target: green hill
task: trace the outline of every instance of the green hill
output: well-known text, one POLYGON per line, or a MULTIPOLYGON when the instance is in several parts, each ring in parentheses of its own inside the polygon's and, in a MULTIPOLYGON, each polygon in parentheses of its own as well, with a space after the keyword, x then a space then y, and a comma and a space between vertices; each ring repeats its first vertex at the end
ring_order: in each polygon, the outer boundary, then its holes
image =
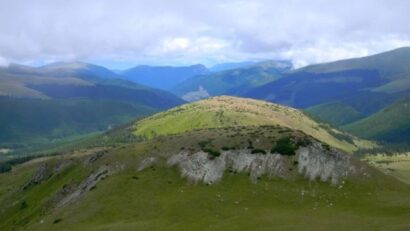
POLYGON ((328 127, 313 120, 300 111, 295 109, 266 102, 249 99, 225 96, 220 96, 180 106, 144 119, 136 122, 134 128, 134 134, 148 139, 161 135, 176 134, 196 129, 241 126, 277 125, 288 128, 301 131, 335 147, 348 151, 356 150, 358 146, 369 147, 370 143, 355 138, 334 129, 328 127))
MULTIPOLYGON (((118 128, 67 148, 60 149, 58 156, 46 156, 23 163, 19 160, 14 160, 12 171, 0 173, 0 230, 220 230, 351 230, 404 229, 409 228, 410 186, 359 161, 353 156, 333 148, 339 145, 352 148, 349 143, 332 136, 327 129, 295 109, 254 100, 222 96, 184 105, 142 120, 133 125, 118 128), (146 140, 140 140, 137 136, 145 136, 146 140), (158 133, 153 133, 149 126, 158 133)), ((332 134, 342 134, 334 129, 332 134)))
POLYGON ((322 104, 305 109, 304 111, 321 120, 331 124, 335 126, 339 126, 350 123, 359 119, 363 117, 357 110, 350 106, 339 102, 334 102, 330 103, 322 104))
POLYGON ((12 172, 0 174, 0 230, 183 230, 322 230, 366 230, 385 229, 398 230, 409 228, 410 187, 356 160, 351 156, 336 151, 324 145, 309 143, 318 142, 303 133, 278 126, 238 126, 229 128, 202 129, 171 136, 158 137, 145 142, 124 144, 115 148, 104 147, 75 150, 56 157, 45 157, 15 166, 12 172), (226 157, 226 164, 235 163, 225 170, 220 182, 210 183, 195 182, 187 183, 191 175, 184 174, 185 165, 189 174, 218 176, 218 167, 226 157), (284 152, 284 148, 296 144, 305 146, 295 154, 284 152), (328 178, 340 174, 341 179, 334 185, 330 184, 328 178), (272 173, 260 171, 264 165, 272 165, 272 173), (280 154, 270 154, 272 146, 278 150, 280 154), (184 161, 174 168, 175 161, 184 161), (312 161, 304 162, 312 157, 312 161))
POLYGON ((358 136, 366 138, 398 142, 407 142, 410 138, 410 121, 409 117, 410 113, 410 98, 406 98, 396 102, 391 105, 370 116, 353 123, 347 125, 342 128, 358 136))

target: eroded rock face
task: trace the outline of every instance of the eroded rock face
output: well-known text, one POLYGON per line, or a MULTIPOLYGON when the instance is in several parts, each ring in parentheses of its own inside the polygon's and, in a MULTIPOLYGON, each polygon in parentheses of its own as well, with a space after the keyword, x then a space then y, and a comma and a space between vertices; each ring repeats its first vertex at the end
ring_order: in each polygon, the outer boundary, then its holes
POLYGON ((210 184, 221 180, 225 171, 228 169, 235 172, 246 172, 250 173, 250 178, 252 182, 256 182, 258 178, 265 174, 269 177, 278 176, 276 177, 286 178, 288 173, 288 162, 287 158, 278 154, 269 154, 265 155, 259 154, 251 154, 251 150, 245 149, 241 150, 229 151, 222 152, 220 156, 211 160, 206 152, 198 152, 191 155, 189 153, 185 152, 173 155, 168 159, 167 164, 169 166, 178 166, 181 172, 182 177, 186 177, 191 182, 196 182, 201 181, 205 183, 210 184))
POLYGON ((99 151, 93 154, 84 160, 84 164, 85 166, 89 165, 93 163, 97 160, 104 156, 108 152, 105 150, 101 151, 99 151))
POLYGON ((49 166, 47 163, 43 163, 39 165, 33 175, 28 182, 25 183, 23 187, 23 190, 25 190, 29 188, 34 185, 38 184, 47 178, 48 178, 49 174, 48 175, 49 170, 49 166))
POLYGON ((225 159, 221 157, 223 156, 210 160, 207 153, 201 151, 191 155, 187 152, 183 152, 172 156, 168 159, 167 164, 169 166, 178 166, 181 172, 182 177, 186 177, 190 182, 195 182, 202 181, 210 184, 214 182, 218 181, 222 178, 224 170, 226 169, 225 159))
POLYGON ((113 172, 112 168, 106 165, 103 165, 90 175, 84 180, 82 182, 78 187, 66 187, 61 190, 66 190, 62 193, 66 196, 58 203, 57 207, 58 206, 63 206, 77 200, 82 194, 91 190, 96 186, 98 182, 102 180, 106 177, 113 173, 113 172))
POLYGON ((328 150, 323 150, 323 148, 317 144, 307 147, 300 148, 297 152, 298 165, 298 169, 299 173, 304 175, 311 180, 318 178, 323 181, 327 181, 330 180, 332 184, 337 184, 339 179, 347 176, 355 171, 354 167, 350 164, 350 156, 341 153, 336 151, 328 150))
POLYGON ((68 160, 64 159, 59 161, 54 165, 53 170, 53 174, 57 174, 62 172, 73 164, 73 161, 72 160, 68 160))
POLYGON ((140 171, 148 167, 150 167, 156 164, 157 162, 157 158, 155 157, 149 157, 145 159, 139 164, 139 165, 137 169, 137 171, 140 171))
MULTIPOLYGON (((250 149, 223 151, 220 156, 214 158, 210 158, 207 152, 200 151, 192 154, 188 152, 182 152, 168 156, 167 163, 168 166, 177 166, 181 172, 182 177, 186 178, 191 182, 203 182, 207 184, 211 184, 221 180, 225 171, 228 170, 235 172, 242 172, 249 173, 251 182, 257 182, 258 178, 265 175, 269 178, 276 177, 287 179, 299 174, 311 180, 319 179, 323 181, 329 181, 333 184, 337 184, 340 179, 346 177, 354 172, 354 168, 350 162, 350 156, 334 150, 328 150, 318 143, 313 143, 311 146, 299 148, 294 156, 285 156, 277 153, 257 154, 252 154, 250 149), (297 171, 292 171, 296 164, 297 166, 297 171)), ((151 166, 153 163, 151 157, 144 160, 140 165, 139 171, 145 169, 141 166, 151 166)))

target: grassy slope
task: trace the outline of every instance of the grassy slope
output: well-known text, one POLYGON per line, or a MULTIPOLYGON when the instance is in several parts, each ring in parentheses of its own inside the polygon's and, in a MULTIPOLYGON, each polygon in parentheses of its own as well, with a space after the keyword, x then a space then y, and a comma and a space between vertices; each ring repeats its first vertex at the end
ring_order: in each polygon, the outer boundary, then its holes
POLYGON ((408 141, 410 138, 410 121, 409 117, 410 113, 410 99, 403 99, 395 103, 368 117, 348 125, 344 126, 343 129, 352 133, 353 134, 366 138, 378 139, 390 141, 408 141))
MULTIPOLYGON (((348 151, 352 151, 358 148, 351 143, 338 139, 331 134, 343 134, 333 129, 326 129, 322 126, 299 111, 291 108, 255 100, 225 96, 221 96, 177 107, 165 112, 157 114, 137 122, 135 125, 135 130, 134 134, 148 138, 160 135, 175 134, 195 129, 207 128, 255 125, 278 125, 302 131, 318 139, 335 147, 348 151)), ((354 140, 358 145, 369 146, 370 144, 364 141, 354 140)))
MULTIPOLYGON (((246 175, 226 173, 222 182, 211 186, 200 184, 195 185, 187 184, 176 169, 160 167, 150 168, 138 173, 135 171, 136 163, 143 158, 147 152, 161 153, 153 148, 166 145, 169 149, 180 149, 175 143, 180 141, 175 137, 165 138, 111 150, 112 155, 107 155, 88 166, 81 164, 85 154, 79 152, 65 157, 55 157, 48 160, 52 163, 64 159, 78 161, 73 166, 26 191, 18 190, 29 178, 40 161, 36 160, 18 167, 13 173, 0 174, 0 202, 3 210, 0 210, 0 229, 5 230, 87 230, 273 230, 398 230, 410 228, 410 216, 408 212, 410 205, 410 187, 377 171, 371 170, 371 177, 365 180, 361 178, 350 179, 342 188, 330 186, 329 184, 298 179, 292 181, 261 178, 257 184, 252 184, 246 175), (116 163, 124 166, 124 170, 100 182, 95 189, 87 193, 77 202, 62 208, 49 207, 49 198, 64 185, 71 182, 80 182, 82 178, 104 163, 116 163), (21 206, 24 200, 27 206, 21 206)), ((193 133, 180 136, 181 141, 193 139, 193 133)), ((204 139, 215 136, 212 132, 199 134, 204 139)))
POLYGON ((305 111, 314 116, 314 117, 327 122, 335 126, 340 126, 358 120, 363 116, 359 112, 350 106, 342 103, 336 102, 330 103, 322 104, 305 109, 305 111))
POLYGON ((372 165, 378 168, 387 174, 391 175, 395 177, 408 184, 410 184, 410 153, 399 153, 401 154, 387 155, 380 154, 376 155, 366 155, 363 159, 372 165))
POLYGON ((279 180, 273 181, 263 180, 253 186, 245 176, 227 176, 222 183, 211 187, 204 185, 187 185, 174 169, 159 169, 154 171, 148 170, 137 175, 140 179, 136 180, 131 178, 136 175, 134 171, 127 171, 104 181, 80 203, 71 206, 67 209, 59 210, 55 213, 44 218, 44 224, 35 223, 30 230, 162 230, 270 230, 274 229, 311 230, 352 230, 356 229, 365 230, 373 230, 379 228, 386 230, 393 230, 410 226, 409 217, 406 213, 409 204, 408 193, 385 189, 377 189, 375 183, 365 184, 359 187, 349 186, 344 190, 339 190, 320 183, 310 184, 306 182, 287 182, 279 180), (63 219, 59 224, 52 224, 55 219, 63 219), (306 196, 301 196, 302 190, 306 192, 306 196))

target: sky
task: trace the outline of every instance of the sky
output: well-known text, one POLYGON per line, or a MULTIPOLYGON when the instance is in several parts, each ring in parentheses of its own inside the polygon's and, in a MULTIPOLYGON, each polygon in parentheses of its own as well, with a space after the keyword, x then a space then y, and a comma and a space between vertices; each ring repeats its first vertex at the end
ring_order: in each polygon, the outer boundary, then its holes
POLYGON ((405 46, 410 46, 410 1, 402 0, 308 0, 251 0, 85 0, 11 0, 0 0, 0 66, 16 63, 31 65, 40 65, 60 61, 84 61, 104 65, 110 68, 122 69, 139 64, 162 65, 186 65, 200 63, 210 66, 218 63, 266 59, 291 60, 296 67, 316 63, 369 55, 405 46))

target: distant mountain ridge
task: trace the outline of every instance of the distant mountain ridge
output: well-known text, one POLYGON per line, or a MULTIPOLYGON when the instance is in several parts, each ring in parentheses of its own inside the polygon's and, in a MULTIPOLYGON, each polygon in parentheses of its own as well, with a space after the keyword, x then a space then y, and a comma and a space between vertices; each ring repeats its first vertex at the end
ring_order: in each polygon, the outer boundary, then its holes
POLYGON ((143 65, 137 66, 121 72, 123 78, 134 82, 155 88, 166 90, 170 89, 193 76, 197 76, 209 73, 209 70, 205 66, 201 64, 186 66, 153 66, 143 65))
POLYGON ((12 74, 25 75, 37 75, 55 77, 73 77, 89 79, 98 78, 119 78, 119 76, 110 70, 104 67, 96 65, 83 62, 57 62, 38 67, 34 67, 26 66, 18 64, 11 64, 6 68, 0 69, 0 73, 5 72, 12 74))
POLYGON ((6 68, 0 68, 0 95, 12 97, 46 99, 62 99, 87 98, 95 100, 117 100, 162 109, 171 107, 186 101, 194 101, 213 96, 223 95, 240 96, 268 101, 302 109, 306 109, 315 117, 336 126, 345 126, 372 115, 393 104, 399 100, 410 96, 410 47, 406 47, 365 57, 312 65, 294 70, 291 61, 277 61, 226 63, 207 68, 202 65, 183 66, 179 67, 165 66, 150 66, 142 65, 128 70, 115 72, 100 66, 80 62, 51 64, 41 67, 29 67, 21 65, 13 64, 6 68), (182 98, 182 100, 167 92, 150 88, 153 86, 168 90, 182 98))
MULTIPOLYGON (((347 124, 352 123, 358 120, 376 113, 378 118, 388 118, 380 115, 379 111, 399 100, 410 96, 410 47, 406 47, 366 57, 343 60, 329 63, 317 64, 294 70, 286 74, 281 78, 250 90, 242 95, 247 97, 266 100, 299 108, 307 108, 315 116, 335 125, 342 126, 346 125, 354 134, 369 138, 384 139, 385 135, 368 134, 347 124)), ((377 119, 369 116, 369 120, 364 119, 354 126, 363 128, 365 122, 366 124, 377 119)), ((389 135, 390 142, 399 139, 399 133, 389 135)), ((397 120, 393 116, 390 120, 397 120)))
POLYGON ((217 72, 224 71, 241 68, 245 68, 257 64, 255 63, 259 63, 255 61, 246 61, 242 62, 233 62, 217 64, 209 68, 210 71, 213 72, 217 72))
POLYGON ((223 95, 240 95, 248 91, 253 88, 280 78, 284 72, 290 71, 293 67, 291 62, 287 61, 264 61, 243 67, 234 69, 211 73, 191 78, 181 83, 171 90, 174 93, 184 98, 185 100, 190 101, 197 99, 196 97, 191 99, 186 97, 201 88, 207 92, 210 96, 223 95))
MULTIPOLYGON (((86 96, 83 94, 76 95, 76 92, 91 91, 95 87, 99 87, 103 86, 106 88, 126 88, 123 92, 132 91, 141 91, 145 92, 147 97, 151 94, 156 96, 165 95, 171 98, 175 101, 183 101, 175 99, 176 97, 167 92, 155 89, 126 80, 121 79, 119 75, 104 67, 96 65, 80 62, 60 62, 38 67, 32 67, 13 64, 6 68, 0 68, 0 95, 24 98, 53 98, 46 94, 54 89, 63 88, 74 90, 70 94, 66 94, 67 97, 89 97, 91 93, 86 96), (20 91, 15 91, 16 88, 20 91)), ((107 99, 111 97, 107 94, 105 94, 107 99)))
POLYGON ((40 67, 31 67, 13 64, 5 68, 0 68, 0 104, 2 112, 0 116, 0 147, 5 145, 14 147, 29 146, 34 143, 50 143, 50 140, 59 140, 79 135, 104 130, 128 122, 132 119, 175 106, 185 102, 171 93, 141 85, 122 79, 118 75, 106 68, 96 65, 78 62, 70 63, 56 63, 40 67))

